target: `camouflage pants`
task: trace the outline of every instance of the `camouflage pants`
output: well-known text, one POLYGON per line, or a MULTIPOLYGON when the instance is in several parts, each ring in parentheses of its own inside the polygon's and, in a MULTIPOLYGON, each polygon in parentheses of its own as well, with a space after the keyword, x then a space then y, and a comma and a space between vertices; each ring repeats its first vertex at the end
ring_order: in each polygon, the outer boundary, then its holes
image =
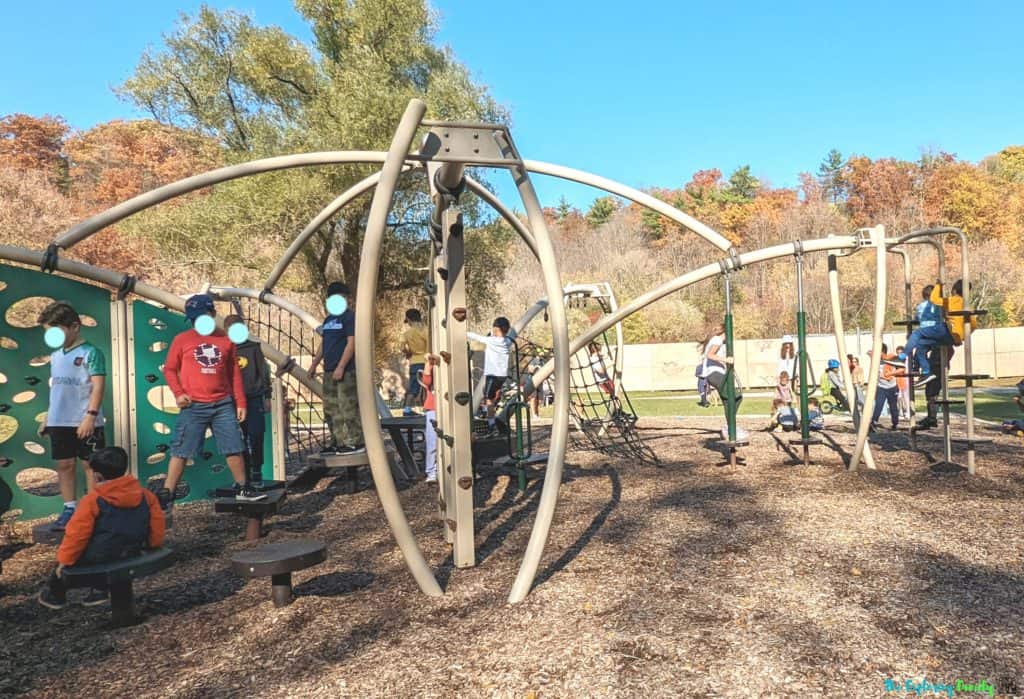
POLYGON ((339 445, 355 447, 364 446, 364 441, 359 413, 355 372, 347 371, 342 381, 335 381, 329 373, 325 373, 323 402, 325 414, 334 439, 339 445))

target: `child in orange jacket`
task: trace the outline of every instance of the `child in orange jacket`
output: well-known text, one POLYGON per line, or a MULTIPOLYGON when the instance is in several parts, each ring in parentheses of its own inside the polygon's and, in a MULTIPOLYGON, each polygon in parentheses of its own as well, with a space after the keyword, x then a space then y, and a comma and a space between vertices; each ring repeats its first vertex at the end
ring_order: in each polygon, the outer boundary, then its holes
MULTIPOLYGON (((119 446, 96 450, 89 463, 96 481, 96 487, 81 500, 66 528, 65 535, 57 553, 58 566, 45 587, 40 591, 38 599, 42 605, 52 609, 60 609, 66 605, 66 589, 63 577, 63 570, 79 564, 93 564, 113 561, 138 555, 145 549, 159 548, 163 542, 165 531, 164 515, 156 496, 143 488, 135 477, 128 473, 128 454, 119 446)), ((107 598, 106 591, 92 590, 83 602, 87 606, 103 603, 107 598)))

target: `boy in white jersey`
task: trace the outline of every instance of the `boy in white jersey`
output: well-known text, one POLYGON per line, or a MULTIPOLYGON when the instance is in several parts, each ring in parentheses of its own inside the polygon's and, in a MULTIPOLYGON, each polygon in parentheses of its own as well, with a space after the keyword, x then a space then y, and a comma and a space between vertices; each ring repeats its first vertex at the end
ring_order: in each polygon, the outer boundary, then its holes
POLYGON ((486 406, 488 424, 492 431, 496 428, 495 409, 500 396, 501 390, 508 376, 509 353, 516 335, 515 331, 510 329, 510 324, 507 318, 499 317, 494 320, 492 331, 489 337, 470 332, 466 333, 468 339, 485 345, 484 373, 485 377, 484 397, 486 406))
MULTIPOLYGON (((64 507, 53 527, 63 530, 75 511, 75 467, 77 458, 87 463, 94 452, 105 447, 102 407, 106 370, 104 356, 99 349, 81 337, 81 320, 74 308, 66 302, 60 301, 47 305, 37 320, 51 335, 63 336, 63 342, 50 356, 51 380, 49 408, 40 430, 40 434, 47 434, 51 442, 51 455, 56 464, 64 507)), ((89 491, 94 487, 92 470, 83 465, 89 491)))

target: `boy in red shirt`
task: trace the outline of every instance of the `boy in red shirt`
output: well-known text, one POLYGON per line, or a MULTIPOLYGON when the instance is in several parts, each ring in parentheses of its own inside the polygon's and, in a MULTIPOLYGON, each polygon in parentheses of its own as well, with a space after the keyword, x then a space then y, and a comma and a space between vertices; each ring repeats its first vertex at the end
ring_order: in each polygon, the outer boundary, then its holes
MULTIPOLYGON (((63 577, 63 570, 79 564, 105 563, 139 555, 144 548, 155 549, 162 545, 165 532, 165 519, 156 495, 143 489, 135 477, 127 473, 129 456, 121 447, 106 447, 94 452, 88 464, 96 485, 79 503, 67 525, 65 535, 57 553, 58 566, 37 598, 41 605, 58 610, 66 605, 66 589, 63 577)), ((107 597, 106 591, 92 590, 82 603, 87 606, 103 603, 107 597)))
MULTIPOLYGON (((241 372, 238 367, 235 346, 223 332, 217 329, 205 335, 193 328, 175 336, 168 351, 163 374, 180 410, 171 444, 171 454, 165 486, 158 494, 163 508, 168 511, 173 503, 175 491, 188 459, 192 459, 201 450, 207 429, 210 429, 235 481, 235 499, 253 501, 266 498, 266 494, 250 489, 245 485, 244 444, 239 423, 245 421, 247 404, 241 372)), ((212 297, 204 293, 189 297, 185 307, 186 318, 194 327, 202 316, 209 316, 209 326, 216 313, 212 297)))

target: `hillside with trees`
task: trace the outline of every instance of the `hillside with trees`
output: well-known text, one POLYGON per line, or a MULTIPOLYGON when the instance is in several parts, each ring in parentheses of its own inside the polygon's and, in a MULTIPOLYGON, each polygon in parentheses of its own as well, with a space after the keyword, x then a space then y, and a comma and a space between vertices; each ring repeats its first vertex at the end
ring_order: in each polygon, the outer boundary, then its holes
MULTIPOLYGON (((141 56, 133 75, 117 90, 126 102, 148 114, 149 119, 106 122, 78 131, 57 115, 10 114, 0 117, 0 225, 4 242, 40 249, 74 222, 151 188, 222 165, 292 152, 350 149, 385 150, 406 101, 417 96, 429 104, 429 118, 510 122, 509 114, 435 36, 437 20, 424 0, 295 0, 315 39, 310 45, 274 26, 259 26, 247 14, 203 8, 194 16, 183 16, 158 45, 141 56)), ((744 250, 883 223, 892 235, 931 225, 957 225, 970 236, 977 298, 990 311, 986 324, 1024 324, 1024 146, 1009 146, 975 164, 944 152, 928 152, 915 161, 828 153, 799 176, 799 188, 776 187, 755 177, 756 163, 737 168, 728 175, 710 166, 650 192, 720 231, 744 250)), ((374 171, 372 166, 341 166, 274 173, 228 183, 195 193, 120 223, 67 252, 71 258, 127 271, 182 294, 207 281, 259 287, 283 250, 312 217, 335 196, 374 171)), ((547 209, 565 281, 610 281, 623 303, 654 286, 719 257, 710 246, 670 221, 613 197, 599 195, 585 212, 562 200, 547 209)), ((478 323, 498 313, 514 317, 544 293, 538 270, 510 230, 476 202, 469 203, 470 292, 478 323)), ((426 223, 429 207, 421 175, 406 176, 390 222, 378 310, 383 343, 391 342, 401 307, 418 302, 428 253, 426 223)), ((354 284, 370 196, 365 196, 322 227, 278 287, 317 313, 325 281, 338 278, 354 284)), ((793 330, 793 265, 787 261, 743 270, 737 277, 737 331, 740 337, 770 336, 793 330)), ((627 322, 627 340, 637 342, 694 341, 722 312, 721 284, 709 281, 660 302, 627 322)), ((850 324, 867 323, 873 301, 873 261, 863 254, 843 261, 844 303, 850 324)), ((826 332, 830 323, 823 256, 808 256, 809 331, 826 332)), ((892 318, 902 317, 902 269, 892 258, 892 318)), ((924 250, 914 256, 922 284, 933 275, 934 262, 924 250)), ((581 313, 572 316, 577 330, 589 321, 581 313)))

